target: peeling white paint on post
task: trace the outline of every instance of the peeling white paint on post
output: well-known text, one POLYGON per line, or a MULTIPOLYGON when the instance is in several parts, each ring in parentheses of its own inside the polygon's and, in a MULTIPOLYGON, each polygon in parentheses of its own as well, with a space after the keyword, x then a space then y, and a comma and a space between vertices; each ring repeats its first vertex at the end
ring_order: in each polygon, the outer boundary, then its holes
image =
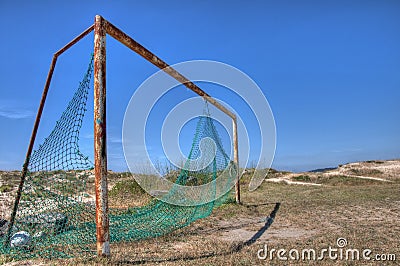
POLYGON ((109 241, 107 241, 103 243, 102 250, 102 255, 103 253, 105 256, 109 256, 110 254, 110 245, 109 241), (104 254, 109 254, 107 255, 104 254))
POLYGON ((235 191, 235 195, 236 203, 240 204, 241 203, 240 194, 240 172, 239 163, 238 146, 238 142, 237 125, 237 121, 236 116, 233 120, 232 118, 233 134, 233 145, 234 157, 234 161, 236 165, 237 169, 236 176, 235 191))
POLYGON ((105 21, 101 16, 97 15, 95 18, 94 31, 94 142, 95 176, 96 208, 96 225, 97 247, 97 252, 99 256, 110 256, 109 231, 108 206, 107 165, 106 128, 106 36, 105 21))

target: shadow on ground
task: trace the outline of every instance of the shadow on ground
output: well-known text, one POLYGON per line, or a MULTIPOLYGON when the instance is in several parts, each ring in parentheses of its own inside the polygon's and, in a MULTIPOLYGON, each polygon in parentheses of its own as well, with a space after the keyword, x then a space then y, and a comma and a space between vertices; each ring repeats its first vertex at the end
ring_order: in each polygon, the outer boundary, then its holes
MULTIPOLYGON (((172 262, 184 260, 188 261, 193 260, 208 258, 218 256, 223 256, 232 254, 240 252, 243 248, 251 245, 257 241, 273 223, 276 215, 280 207, 280 203, 275 203, 273 211, 267 216, 265 220, 265 224, 249 239, 233 246, 227 250, 223 252, 202 254, 196 256, 178 257, 174 257, 163 259, 143 259, 131 261, 129 260, 121 260, 117 263, 124 264, 137 265, 145 263, 151 263, 172 262)), ((265 203, 261 205, 266 205, 265 203)), ((254 206, 256 205, 251 205, 254 206)))

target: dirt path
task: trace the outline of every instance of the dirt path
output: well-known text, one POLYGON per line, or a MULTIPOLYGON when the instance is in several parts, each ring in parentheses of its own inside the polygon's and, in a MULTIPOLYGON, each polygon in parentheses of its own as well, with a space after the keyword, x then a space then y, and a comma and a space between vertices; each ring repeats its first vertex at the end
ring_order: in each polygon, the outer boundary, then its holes
POLYGON ((333 171, 325 173, 322 175, 331 176, 338 175, 342 175, 344 176, 357 178, 371 180, 386 182, 393 182, 393 181, 382 178, 376 177, 365 176, 353 175, 345 174, 339 171, 333 171))

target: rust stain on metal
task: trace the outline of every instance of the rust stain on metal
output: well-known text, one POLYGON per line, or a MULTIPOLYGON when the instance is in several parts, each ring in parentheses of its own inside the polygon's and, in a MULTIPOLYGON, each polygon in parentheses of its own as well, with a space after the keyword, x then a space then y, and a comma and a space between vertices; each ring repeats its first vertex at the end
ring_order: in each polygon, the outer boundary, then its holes
POLYGON ((96 225, 97 247, 97 252, 99 256, 110 256, 109 237, 109 231, 107 185, 107 168, 106 135, 106 39, 105 20, 100 16, 96 16, 95 19, 94 29, 95 33, 94 48, 94 139, 95 181, 96 203, 96 225))

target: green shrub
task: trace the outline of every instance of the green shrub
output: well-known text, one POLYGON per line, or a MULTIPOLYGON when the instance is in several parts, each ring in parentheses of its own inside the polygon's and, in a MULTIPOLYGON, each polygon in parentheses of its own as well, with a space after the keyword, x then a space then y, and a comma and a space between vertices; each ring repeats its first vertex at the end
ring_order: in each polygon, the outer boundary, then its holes
POLYGON ((2 193, 6 192, 10 192, 12 189, 12 187, 8 185, 1 185, 0 188, 0 192, 2 193))
POLYGON ((300 176, 296 176, 292 178, 293 180, 306 182, 307 181, 311 181, 311 178, 307 175, 298 175, 300 176))
POLYGON ((130 180, 123 180, 116 183, 111 190, 110 189, 109 195, 113 197, 117 196, 130 195, 141 195, 147 193, 142 189, 144 188, 140 187, 134 179, 130 180))

